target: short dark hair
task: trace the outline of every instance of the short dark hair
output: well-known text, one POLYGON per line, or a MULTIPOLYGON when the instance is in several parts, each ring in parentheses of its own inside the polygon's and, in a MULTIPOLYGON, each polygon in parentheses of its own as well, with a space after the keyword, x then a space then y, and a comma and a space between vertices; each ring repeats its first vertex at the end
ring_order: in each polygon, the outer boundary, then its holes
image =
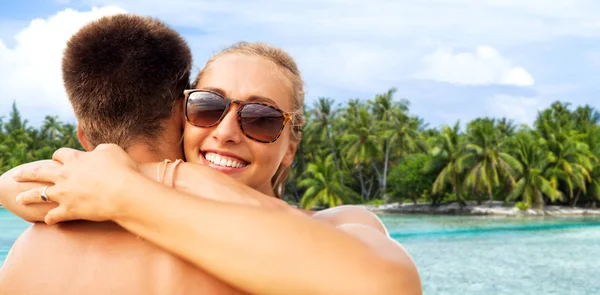
POLYGON ((75 114, 88 143, 94 146, 103 143, 114 143, 126 149, 136 141, 143 140, 149 143, 159 138, 164 129, 163 122, 173 114, 175 103, 183 98, 183 92, 189 83, 192 60, 191 51, 184 39, 175 31, 157 19, 128 14, 120 14, 99 19, 83 27, 69 40, 63 57, 62 69, 64 85, 75 114))

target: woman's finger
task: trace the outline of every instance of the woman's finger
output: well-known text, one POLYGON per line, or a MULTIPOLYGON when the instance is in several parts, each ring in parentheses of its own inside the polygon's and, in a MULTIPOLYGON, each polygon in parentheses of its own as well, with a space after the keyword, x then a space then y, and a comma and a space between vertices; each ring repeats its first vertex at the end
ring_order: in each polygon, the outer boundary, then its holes
POLYGON ((73 160, 79 156, 79 154, 84 153, 84 152, 70 148, 61 148, 54 152, 52 159, 59 162, 64 164, 65 163, 73 160))
POLYGON ((46 187, 41 187, 22 192, 17 195, 16 200, 17 204, 24 205, 39 203, 56 202, 59 195, 54 195, 55 197, 53 200, 52 196, 53 186, 44 186, 46 187))
POLYGON ((53 225, 59 222, 68 221, 73 220, 73 218, 70 218, 68 214, 68 210, 66 210, 65 206, 58 206, 47 213, 45 217, 45 223, 49 225, 53 225))
POLYGON ((20 182, 41 182, 54 183, 58 180, 60 173, 61 166, 60 168, 55 165, 49 165, 46 163, 43 164, 29 165, 22 167, 12 175, 14 180, 20 182))

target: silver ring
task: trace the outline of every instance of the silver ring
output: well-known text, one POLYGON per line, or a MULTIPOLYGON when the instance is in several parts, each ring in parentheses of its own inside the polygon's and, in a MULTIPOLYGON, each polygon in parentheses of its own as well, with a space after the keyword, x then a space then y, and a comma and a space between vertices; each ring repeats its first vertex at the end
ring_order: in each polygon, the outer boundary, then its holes
POLYGON ((41 194, 41 199, 45 202, 47 202, 49 199, 46 193, 46 192, 48 188, 48 186, 45 186, 43 189, 42 193, 41 194))

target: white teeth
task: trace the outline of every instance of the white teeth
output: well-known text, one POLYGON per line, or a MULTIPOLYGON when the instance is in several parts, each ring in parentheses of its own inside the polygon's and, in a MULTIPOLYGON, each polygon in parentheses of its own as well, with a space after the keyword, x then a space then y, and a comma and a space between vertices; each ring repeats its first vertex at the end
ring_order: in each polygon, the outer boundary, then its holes
POLYGON ((240 168, 247 166, 233 159, 225 157, 215 153, 206 153, 204 156, 206 160, 214 164, 225 167, 240 168))

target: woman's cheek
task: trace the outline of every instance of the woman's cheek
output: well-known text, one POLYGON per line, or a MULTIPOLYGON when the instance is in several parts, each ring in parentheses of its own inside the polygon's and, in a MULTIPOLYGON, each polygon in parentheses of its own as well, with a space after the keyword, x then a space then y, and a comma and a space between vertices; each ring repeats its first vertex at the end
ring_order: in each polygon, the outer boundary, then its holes
POLYGON ((183 142, 184 153, 188 162, 197 162, 199 153, 198 154, 199 145, 197 141, 198 137, 192 128, 188 126, 184 129, 184 133, 183 142))

